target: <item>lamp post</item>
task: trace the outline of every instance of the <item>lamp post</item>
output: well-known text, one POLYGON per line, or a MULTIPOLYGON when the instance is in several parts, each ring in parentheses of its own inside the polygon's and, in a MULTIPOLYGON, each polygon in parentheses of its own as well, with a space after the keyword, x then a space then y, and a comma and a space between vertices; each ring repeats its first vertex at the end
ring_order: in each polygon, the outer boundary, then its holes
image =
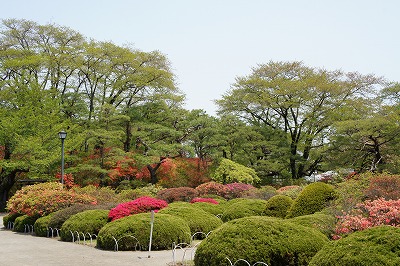
POLYGON ((58 134, 60 139, 61 139, 61 171, 61 180, 62 186, 64 183, 64 141, 67 135, 68 134, 64 131, 60 131, 58 134))

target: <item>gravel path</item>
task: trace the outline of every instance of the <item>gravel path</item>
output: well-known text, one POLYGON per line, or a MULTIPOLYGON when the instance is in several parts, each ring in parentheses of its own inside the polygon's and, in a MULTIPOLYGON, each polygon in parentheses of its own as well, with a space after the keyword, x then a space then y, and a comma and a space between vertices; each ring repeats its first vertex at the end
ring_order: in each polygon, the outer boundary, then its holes
MULTIPOLYGON (((31 266, 38 265, 42 266, 53 265, 61 266, 82 265, 111 265, 158 266, 173 265, 173 255, 171 250, 165 251, 153 251, 149 252, 139 251, 134 252, 128 251, 121 251, 117 252, 100 250, 90 246, 75 243, 59 241, 55 239, 33 236, 29 234, 16 233, 4 228, 2 218, 5 214, 0 214, 0 265, 11 266, 31 266)), ((177 262, 182 261, 184 252, 182 250, 178 250, 175 256, 177 262)), ((190 260, 191 252, 187 250, 185 258, 190 260)))

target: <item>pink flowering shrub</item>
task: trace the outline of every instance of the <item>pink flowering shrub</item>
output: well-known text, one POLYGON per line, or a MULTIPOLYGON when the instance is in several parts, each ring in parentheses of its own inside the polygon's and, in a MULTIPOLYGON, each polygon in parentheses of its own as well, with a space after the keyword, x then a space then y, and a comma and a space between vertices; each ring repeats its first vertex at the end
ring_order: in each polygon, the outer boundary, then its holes
POLYGON ((215 199, 209 198, 195 198, 191 200, 190 203, 202 202, 214 204, 219 204, 215 199))
POLYGON ((48 182, 24 187, 15 193, 9 200, 7 204, 7 209, 12 213, 25 214, 29 216, 44 216, 56 211, 78 203, 83 204, 96 204, 97 202, 95 198, 85 194, 78 194, 71 190, 64 189, 60 183, 52 182, 48 182))
POLYGON ((169 203, 176 201, 183 201, 188 202, 192 199, 197 196, 198 192, 194 189, 189 187, 179 187, 177 188, 169 188, 161 190, 157 193, 157 198, 167 201, 169 203))
POLYGON ((226 195, 225 193, 225 198, 231 199, 236 198, 242 197, 244 193, 250 190, 255 189, 255 187, 249 184, 239 183, 229 183, 231 184, 226 184, 225 186, 227 190, 226 195))
POLYGON ((368 188, 364 192, 366 197, 370 199, 384 198, 387 200, 391 199, 395 200, 400 198, 400 175, 396 175, 380 174, 382 175, 375 176, 370 179, 370 183, 368 188))
POLYGON ((210 195, 217 195, 223 197, 225 197, 228 192, 228 188, 224 185, 219 183, 213 182, 206 182, 208 183, 204 183, 196 187, 196 191, 197 191, 199 196, 210 195))
POLYGON ((153 210, 157 211, 168 206, 168 204, 166 201, 145 196, 131 201, 119 204, 115 208, 111 209, 108 215, 109 219, 112 221, 134 214, 142 213, 147 212, 153 210))
POLYGON ((386 200, 381 198, 373 201, 368 200, 363 203, 357 205, 355 209, 348 214, 344 214, 343 216, 339 216, 339 221, 336 227, 334 239, 338 239, 341 238, 341 235, 345 235, 356 231, 360 231, 369 228, 382 225, 388 225, 398 227, 400 226, 400 200, 386 200))

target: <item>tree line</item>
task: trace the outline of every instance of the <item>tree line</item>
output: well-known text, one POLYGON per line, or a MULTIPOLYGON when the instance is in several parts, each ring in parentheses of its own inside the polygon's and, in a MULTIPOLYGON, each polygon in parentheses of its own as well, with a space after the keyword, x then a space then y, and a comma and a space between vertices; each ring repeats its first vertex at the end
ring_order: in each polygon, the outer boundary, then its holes
POLYGON ((302 62, 270 62, 255 66, 249 76, 237 77, 231 88, 217 101, 218 115, 213 117, 202 110, 186 110, 184 106, 185 94, 177 88, 176 79, 166 56, 158 51, 145 52, 129 46, 120 46, 113 43, 92 40, 69 28, 52 24, 43 25, 27 20, 5 19, 0 26, 0 140, 1 151, 0 170, 0 197, 3 205, 18 178, 53 178, 59 170, 60 143, 56 133, 65 129, 68 133, 66 141, 66 173, 72 173, 81 184, 95 180, 101 185, 109 185, 110 171, 122 165, 144 171, 152 183, 158 183, 157 171, 166 159, 197 159, 196 169, 204 175, 211 175, 203 170, 211 165, 216 166, 224 158, 255 170, 262 183, 266 184, 276 177, 289 180, 302 178, 315 172, 333 169, 345 169, 398 172, 399 120, 399 84, 371 74, 347 73, 337 70, 332 71, 305 66, 302 62))

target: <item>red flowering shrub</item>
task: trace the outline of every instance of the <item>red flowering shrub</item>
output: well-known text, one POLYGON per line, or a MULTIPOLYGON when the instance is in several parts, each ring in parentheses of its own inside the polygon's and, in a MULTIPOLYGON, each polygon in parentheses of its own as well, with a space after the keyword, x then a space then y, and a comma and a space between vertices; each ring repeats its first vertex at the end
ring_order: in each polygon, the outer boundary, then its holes
MULTIPOLYGON (((63 182, 65 187, 68 189, 75 187, 79 186, 78 185, 74 183, 74 178, 72 174, 71 173, 69 174, 64 174, 63 182)), ((56 176, 57 179, 61 181, 61 173, 57 173, 56 176)))
POLYGON ((340 238, 340 235, 345 235, 357 231, 365 230, 365 229, 381 225, 388 225, 398 227, 400 226, 400 200, 386 200, 382 198, 372 201, 366 200, 368 201, 357 205, 357 208, 351 211, 351 213, 338 217, 339 221, 336 227, 336 235, 333 237, 336 239, 340 238))
POLYGON ((77 203, 86 204, 97 204, 96 199, 84 194, 78 194, 73 191, 63 189, 61 183, 49 182, 24 187, 15 193, 10 199, 7 204, 7 208, 10 212, 15 213, 25 214, 29 216, 44 216, 77 203))
POLYGON ((159 210, 169 205, 166 201, 145 196, 131 201, 119 204, 115 208, 111 209, 108 215, 109 219, 113 221, 130 215, 135 214, 147 212, 153 210, 159 210))
POLYGON ((197 192, 195 189, 188 187, 180 187, 178 188, 172 188, 164 189, 158 192, 157 194, 157 198, 167 201, 169 203, 176 201, 184 201, 188 202, 197 196, 197 192))
POLYGON ((199 196, 208 195, 217 195, 223 197, 225 197, 228 192, 228 188, 224 185, 219 183, 213 182, 206 182, 208 183, 204 183, 196 187, 196 191, 197 191, 199 196))
POLYGON ((400 175, 390 175, 384 174, 382 175, 375 176, 370 179, 370 183, 368 187, 365 192, 366 197, 370 199, 384 198, 387 200, 392 199, 390 200, 395 200, 400 199, 400 175))
POLYGON ((227 188, 227 192, 225 196, 225 197, 230 199, 234 198, 238 198, 240 197, 246 192, 250 190, 255 189, 255 187, 249 184, 239 183, 229 183, 231 184, 226 184, 225 187, 227 188))
POLYGON ((214 204, 219 204, 215 199, 209 198, 195 198, 191 200, 190 203, 202 202, 214 204))

